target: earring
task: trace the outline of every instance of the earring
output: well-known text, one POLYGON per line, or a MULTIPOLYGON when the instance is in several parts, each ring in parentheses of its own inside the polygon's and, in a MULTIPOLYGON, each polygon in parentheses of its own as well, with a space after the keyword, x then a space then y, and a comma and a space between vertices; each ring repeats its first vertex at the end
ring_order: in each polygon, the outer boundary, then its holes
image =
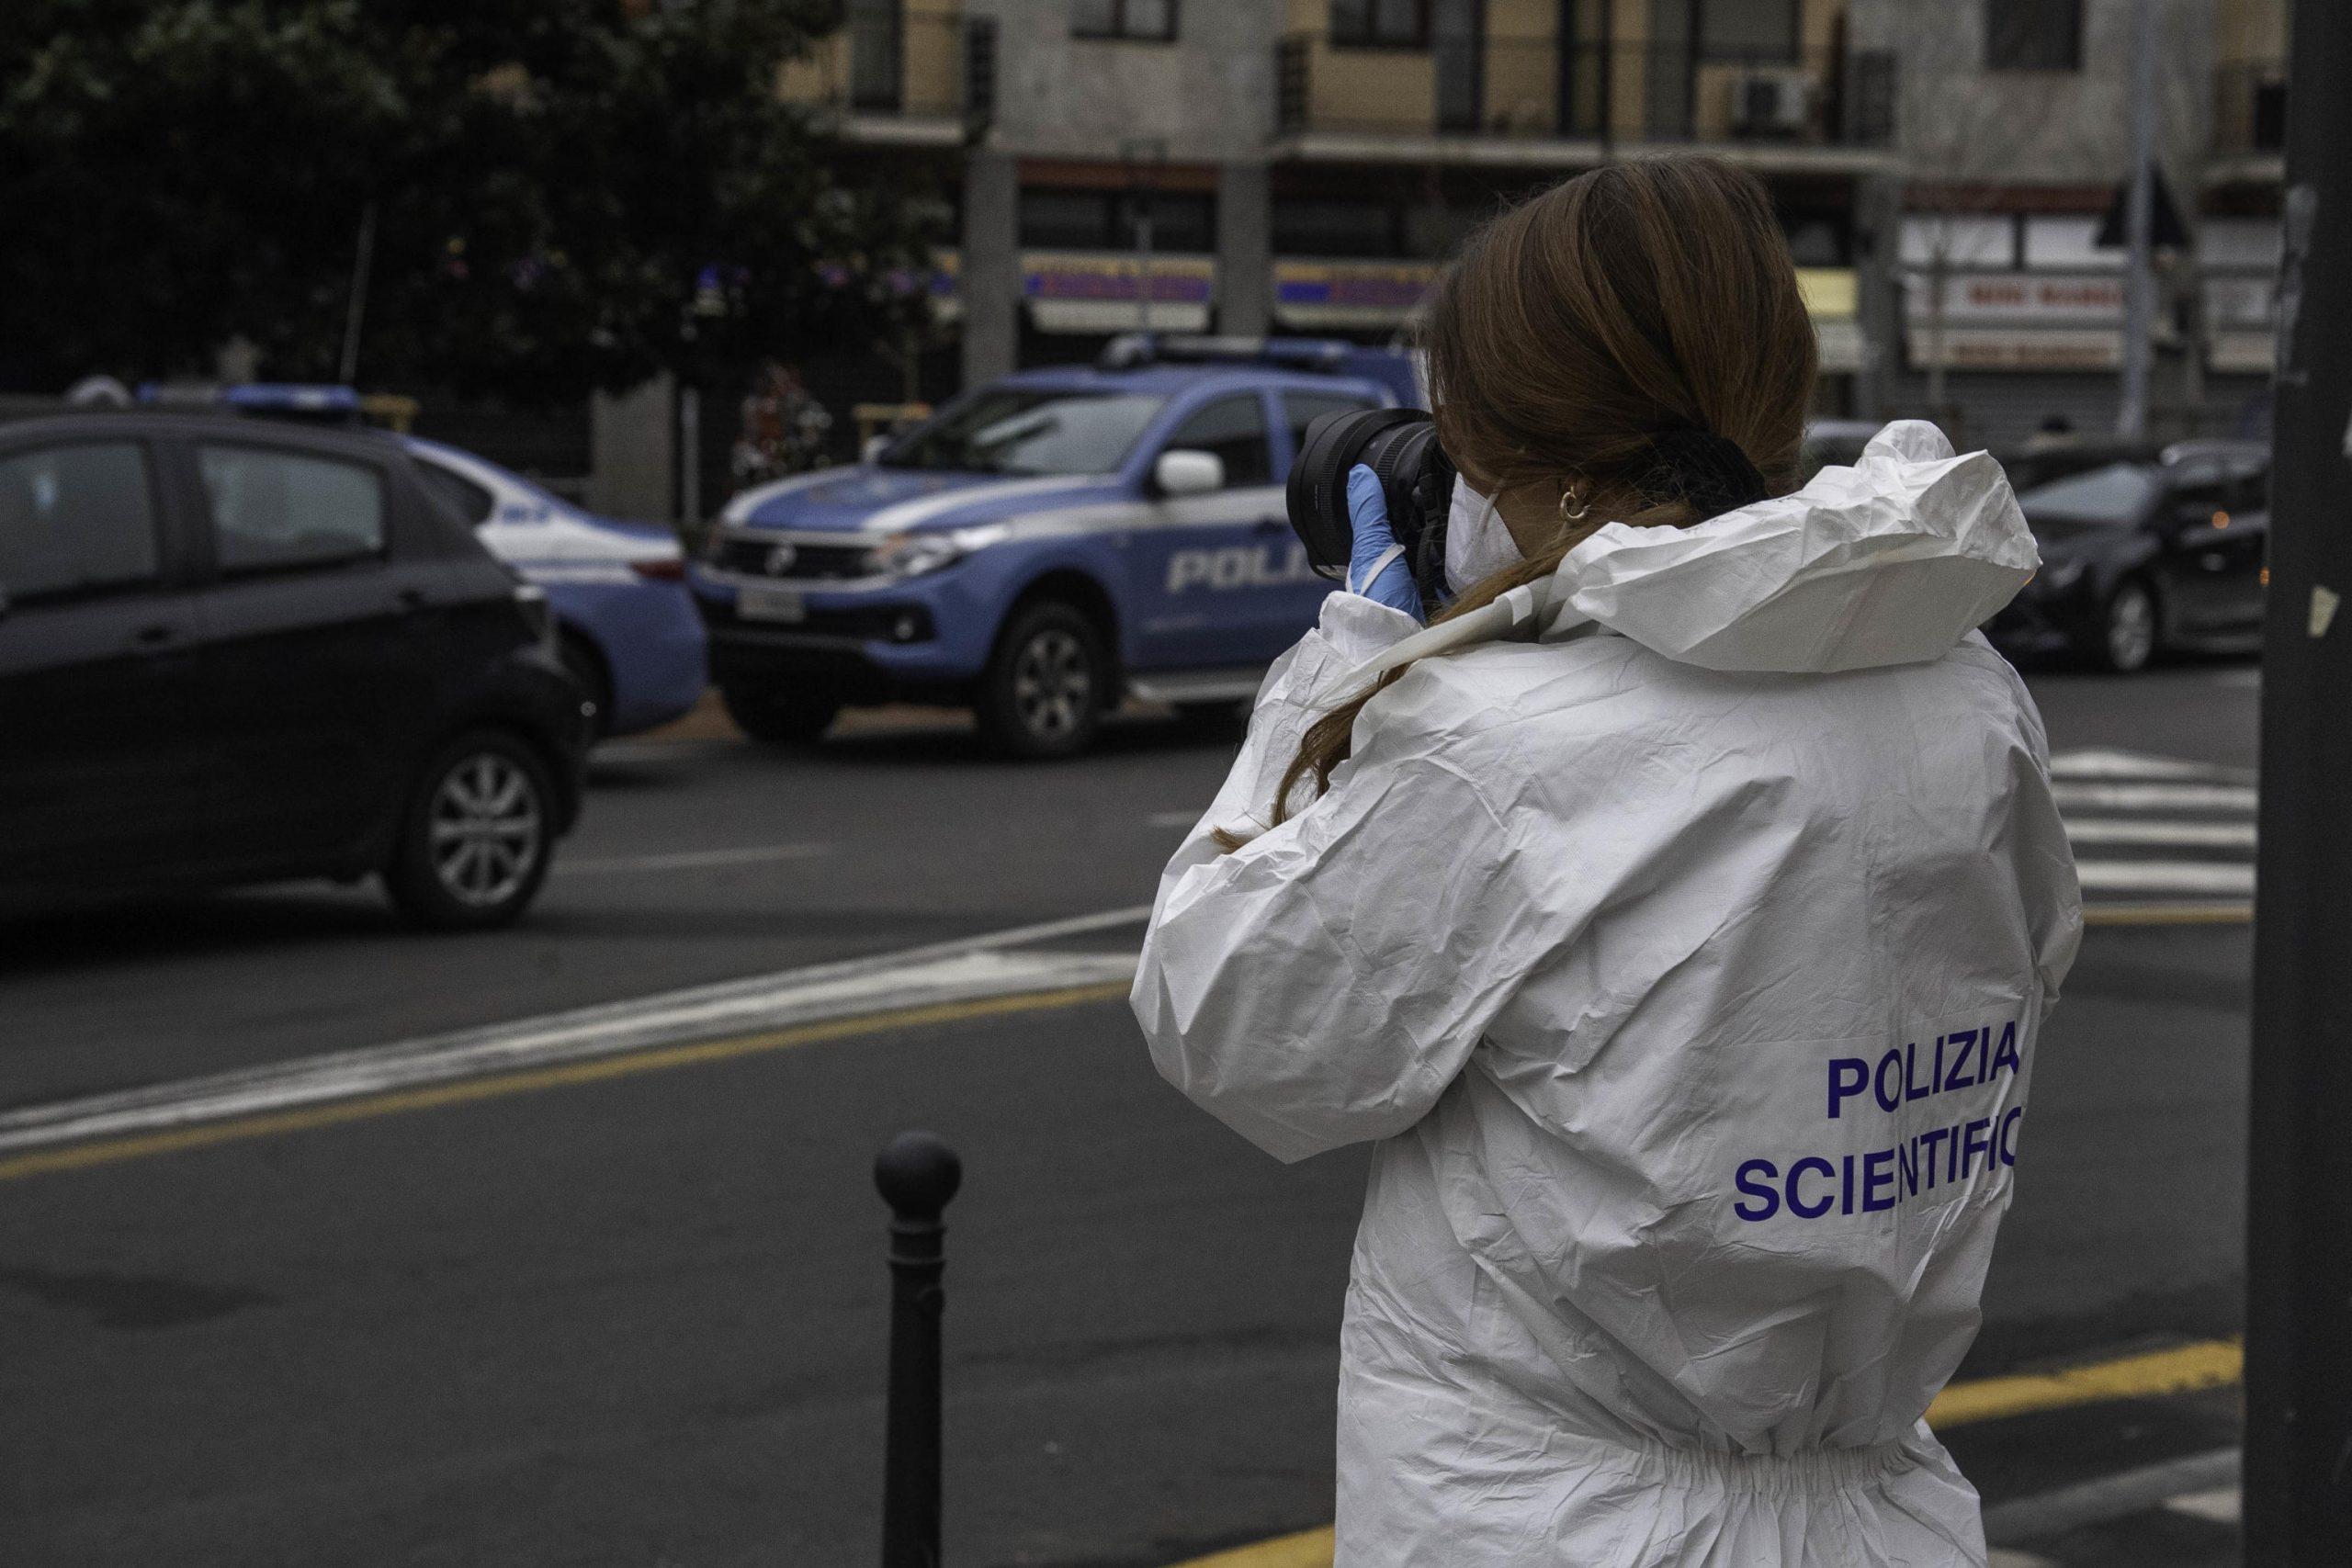
POLYGON ((1588 515, 1589 508, 1580 491, 1572 485, 1565 487, 1559 502, 1559 513, 1562 520, 1567 523, 1580 522, 1588 515))

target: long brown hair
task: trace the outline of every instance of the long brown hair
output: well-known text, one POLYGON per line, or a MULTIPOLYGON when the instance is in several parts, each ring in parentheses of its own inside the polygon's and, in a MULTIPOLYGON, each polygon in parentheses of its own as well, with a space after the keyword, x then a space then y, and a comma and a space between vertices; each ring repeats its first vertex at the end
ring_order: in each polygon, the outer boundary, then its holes
MULTIPOLYGON (((1516 586, 1550 576, 1575 545, 1609 520, 1642 526, 1685 526, 1702 519, 1657 440, 1679 432, 1706 432, 1736 445, 1773 495, 1792 488, 1817 360, 1815 334, 1770 199, 1756 179, 1713 158, 1679 156, 1607 165, 1566 181, 1487 222, 1439 279, 1420 327, 1440 443, 1475 488, 1493 499, 1575 497, 1586 513, 1516 565, 1467 587, 1437 619, 1467 613, 1516 586)), ((1352 727, 1366 702, 1404 672, 1401 667, 1310 725, 1280 785, 1270 820, 1286 818, 1294 788, 1311 773, 1318 795, 1351 750, 1352 727)))

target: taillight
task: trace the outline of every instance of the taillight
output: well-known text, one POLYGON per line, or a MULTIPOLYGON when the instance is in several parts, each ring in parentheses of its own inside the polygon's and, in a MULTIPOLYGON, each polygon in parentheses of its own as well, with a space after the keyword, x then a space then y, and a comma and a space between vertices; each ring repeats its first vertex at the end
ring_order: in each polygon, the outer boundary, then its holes
POLYGON ((679 581, 684 579, 684 564, 682 558, 673 557, 635 560, 629 563, 631 570, 640 577, 650 581, 679 581))

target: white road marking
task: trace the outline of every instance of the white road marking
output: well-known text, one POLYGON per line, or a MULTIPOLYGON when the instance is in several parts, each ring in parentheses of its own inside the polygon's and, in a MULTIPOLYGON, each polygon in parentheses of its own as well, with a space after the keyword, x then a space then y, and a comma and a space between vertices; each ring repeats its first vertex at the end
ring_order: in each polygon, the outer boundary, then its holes
POLYGON ((1135 907, 1004 931, 911 950, 696 987, 481 1028, 0 1111, 0 1153, 196 1124, 388 1091, 903 1009, 1125 981, 1135 973, 1136 952, 1035 951, 1025 943, 1139 924, 1149 908, 1135 907))
POLYGON ((2237 1485, 2231 1485, 2181 1495, 2168 1499, 2164 1506, 2171 1511, 2224 1525, 2240 1523, 2242 1516, 2242 1491, 2237 1485))
POLYGON ((2217 810, 2252 812, 2257 807, 2258 793, 2252 785, 2155 783, 2098 784, 2055 783, 2052 786, 2053 799, 2062 811, 2073 808, 2106 810, 2217 810))
POLYGON ((2214 896, 2226 895, 2251 896, 2256 888, 2254 865, 2188 861, 2077 861, 2076 869, 2084 892, 2170 892, 2214 896))
POLYGON ((773 863, 814 857, 831 852, 831 846, 816 843, 786 843, 781 844, 630 856, 566 860, 559 857, 551 871, 555 874, 589 874, 654 872, 773 863))
POLYGON ((2256 829, 2251 822, 2189 822, 2154 819, 2065 818, 2066 836, 2075 844, 2153 844, 2253 850, 2257 846, 2256 829))
POLYGON ((2254 780, 2253 770, 2199 762, 2134 751, 2093 749, 2054 752, 2049 761, 2052 778, 2074 780, 2195 780, 2251 784, 2254 780))

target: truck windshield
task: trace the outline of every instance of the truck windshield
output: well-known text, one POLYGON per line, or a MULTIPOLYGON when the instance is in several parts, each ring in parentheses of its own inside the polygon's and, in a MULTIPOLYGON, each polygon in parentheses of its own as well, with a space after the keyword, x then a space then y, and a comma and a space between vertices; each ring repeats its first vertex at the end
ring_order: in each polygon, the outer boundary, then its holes
POLYGON ((982 392, 903 436, 879 453, 875 460, 883 467, 1014 475, 1074 475, 1114 472, 1166 400, 1139 394, 1007 388, 982 392))
POLYGON ((2132 463, 2115 463, 2028 489, 2018 497, 2018 502, 2031 523, 2117 525, 2136 522, 2162 487, 2157 471, 2153 467, 2132 463))

